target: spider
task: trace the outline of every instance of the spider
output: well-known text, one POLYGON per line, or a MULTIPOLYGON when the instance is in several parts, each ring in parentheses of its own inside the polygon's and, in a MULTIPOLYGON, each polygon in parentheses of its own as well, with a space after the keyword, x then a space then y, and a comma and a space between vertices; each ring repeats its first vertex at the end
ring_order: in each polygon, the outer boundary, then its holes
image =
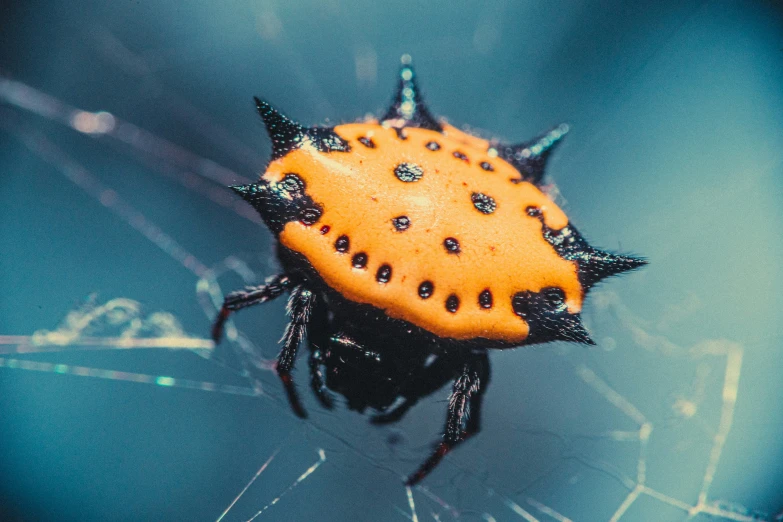
POLYGON ((579 316, 588 290, 601 279, 643 266, 646 260, 592 248, 541 188, 546 162, 569 128, 564 124, 521 144, 509 145, 472 136, 432 116, 423 102, 409 58, 404 55, 397 92, 390 107, 380 119, 328 127, 304 127, 260 99, 254 100, 272 141, 272 159, 257 183, 230 187, 257 210, 276 239, 276 253, 283 271, 261 285, 228 294, 211 332, 216 343, 231 312, 288 295, 288 322, 275 368, 296 416, 306 416, 291 375, 299 346, 308 339, 311 388, 323 407, 333 408, 332 389, 347 397, 349 407, 363 412, 368 407, 378 411, 371 421, 379 424, 397 421, 422 398, 453 380, 442 441, 405 483, 412 486, 426 477, 453 448, 480 430, 481 404, 491 376, 487 351, 559 340, 594 345, 579 316))

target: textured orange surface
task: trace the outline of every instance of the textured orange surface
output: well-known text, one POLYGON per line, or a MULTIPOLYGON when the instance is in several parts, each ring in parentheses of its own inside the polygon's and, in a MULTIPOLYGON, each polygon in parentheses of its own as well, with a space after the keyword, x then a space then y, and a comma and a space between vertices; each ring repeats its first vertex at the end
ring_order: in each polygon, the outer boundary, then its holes
POLYGON ((328 285, 350 300, 384 309, 388 316, 406 320, 439 336, 460 339, 482 338, 521 343, 530 331, 526 322, 512 312, 511 299, 516 292, 554 286, 564 289, 569 312, 578 313, 581 308, 584 293, 578 281, 575 262, 563 260, 543 237, 540 221, 524 212, 529 205, 541 207, 546 225, 557 230, 569 223, 565 213, 531 183, 510 183, 510 178, 519 179, 519 173, 504 161, 487 153, 487 142, 448 127, 446 135, 425 129, 405 128, 406 140, 399 139, 394 129, 366 123, 340 125, 334 130, 351 144, 352 152, 322 153, 306 145, 271 163, 263 178, 276 183, 287 173, 295 173, 305 181, 307 194, 324 208, 320 221, 311 226, 289 221, 280 235, 281 244, 304 255, 328 285), (420 166, 424 175, 416 182, 401 182, 395 174, 395 167, 403 161, 420 166), (470 195, 476 191, 491 196, 497 203, 496 211, 484 215, 474 207, 470 195), (376 271, 383 263, 392 266, 391 280, 384 284, 376 281, 376 271), (487 288, 493 293, 493 308, 480 308, 477 296, 487 288), (417 289, 424 280, 435 284, 431 298, 421 299, 417 289), (345 253, 337 252, 333 243, 343 234, 350 238, 350 250, 345 253), (403 215, 410 219, 410 227, 402 232, 395 230, 391 219, 403 215), (446 310, 445 302, 451 294, 458 295, 461 304, 455 314, 446 310), (459 240, 460 254, 448 253, 442 242, 449 237, 459 240), (367 268, 354 268, 351 261, 353 254, 367 253, 367 268), (376 148, 369 148, 356 141, 360 137, 371 138, 376 148), (438 151, 428 150, 425 145, 432 140, 441 145, 438 151), (478 166, 485 160, 495 169, 489 173, 478 166), (468 162, 452 156, 455 150, 468 156, 468 162), (324 224, 330 227, 327 234, 320 233, 324 224))

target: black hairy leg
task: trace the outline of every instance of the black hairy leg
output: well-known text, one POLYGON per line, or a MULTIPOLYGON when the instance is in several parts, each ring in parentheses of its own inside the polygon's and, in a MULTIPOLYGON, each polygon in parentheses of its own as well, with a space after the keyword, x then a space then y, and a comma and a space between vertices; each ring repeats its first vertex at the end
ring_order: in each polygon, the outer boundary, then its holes
POLYGON ((309 358, 310 378, 311 376, 310 385, 312 390, 316 397, 323 406, 328 409, 332 409, 334 402, 332 396, 326 388, 324 382, 324 377, 321 368, 324 363, 324 359, 322 351, 317 346, 313 346, 309 358))
POLYGON ((381 358, 380 354, 368 349, 360 343, 355 340, 350 336, 342 332, 340 332, 331 337, 330 341, 342 347, 351 349, 356 351, 357 354, 361 354, 366 360, 374 360, 380 362, 381 358))
POLYGON ((289 322, 281 339, 282 347, 277 359, 276 371, 284 386, 290 404, 295 414, 302 418, 306 418, 307 414, 301 403, 291 375, 295 362, 297 352, 300 345, 307 333, 307 329, 316 301, 315 293, 301 285, 295 287, 291 293, 287 305, 287 313, 289 317, 289 322))
POLYGON ((221 310, 216 319, 213 325, 212 332, 212 337, 215 343, 219 343, 222 337, 225 323, 231 313, 244 308, 273 300, 283 294, 291 285, 289 278, 283 274, 268 277, 264 284, 252 287, 248 287, 243 290, 232 292, 225 297, 221 310))
POLYGON ((447 453, 469 437, 476 434, 480 429, 481 406, 484 392, 489 380, 489 363, 487 353, 483 352, 471 355, 465 363, 461 373, 454 382, 453 390, 449 400, 449 404, 443 439, 430 456, 414 474, 410 475, 406 481, 406 485, 410 486, 419 482, 424 478, 434 469, 447 453))

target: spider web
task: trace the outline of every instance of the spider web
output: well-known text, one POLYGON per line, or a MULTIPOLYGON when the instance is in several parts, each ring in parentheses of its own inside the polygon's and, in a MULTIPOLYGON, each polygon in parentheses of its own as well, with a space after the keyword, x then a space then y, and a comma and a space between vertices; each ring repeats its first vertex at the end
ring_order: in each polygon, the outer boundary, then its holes
MULTIPOLYGON (((529 521, 610 520, 783 520, 783 516, 747 508, 712 492, 726 446, 734 433, 734 419, 747 345, 718 337, 682 344, 661 333, 660 325, 677 317, 641 318, 611 291, 595 291, 587 320, 593 329, 614 334, 598 343, 607 351, 595 354, 561 344, 530 350, 525 362, 535 369, 543 368, 553 376, 534 382, 549 383, 558 392, 538 403, 542 411, 526 414, 524 420, 510 419, 515 432, 500 434, 497 426, 487 426, 479 437, 444 462, 432 479, 412 489, 404 487, 401 480, 425 454, 433 432, 416 428, 440 414, 442 402, 422 403, 401 430, 342 426, 347 412, 315 414, 263 456, 230 501, 217 507, 204 519, 227 520, 279 519, 300 498, 340 476, 373 502, 375 520, 524 520, 529 521), (532 464, 519 455, 492 455, 512 437, 519 439, 510 448, 546 448, 546 454, 522 483, 513 485, 493 479, 493 466, 532 464), (617 377, 646 359, 677 370, 659 380, 676 383, 678 389, 646 387, 641 394, 632 370, 627 378, 617 377), (586 419, 567 427, 545 411, 560 412, 559 401, 575 401, 603 414, 593 423, 586 419), (375 477, 368 483, 357 478, 375 477)), ((259 341, 232 321, 226 327, 226 341, 238 350, 264 354, 271 378, 251 384, 230 351, 198 336, 187 334, 175 315, 165 312, 148 313, 132 299, 117 297, 101 301, 95 297, 70 311, 58 326, 21 335, 0 334, 0 368, 129 382, 167 388, 255 398, 288 418, 287 405, 272 372, 276 345, 259 341), (57 357, 78 351, 148 350, 179 350, 200 358, 220 376, 234 377, 225 381, 109 369, 63 362, 57 357), (46 360, 28 357, 46 353, 46 360)), ((171 182, 256 224, 260 221, 248 206, 227 194, 224 185, 248 182, 243 176, 113 114, 79 109, 21 82, 3 77, 0 81, 0 98, 9 106, 2 115, 2 129, 90 197, 96 206, 115 216, 194 276, 196 298, 204 311, 206 324, 215 317, 224 290, 259 282, 272 271, 267 258, 236 254, 209 265, 41 130, 32 114, 113 146, 171 182)), ((213 142, 250 165, 264 162, 231 139, 228 133, 172 95, 171 109, 182 111, 213 142)), ((154 80, 149 64, 126 49, 111 33, 102 29, 95 34, 100 48, 124 67, 135 67, 154 80)), ((364 48, 357 56, 357 79, 370 82, 373 54, 364 48)), ((260 30, 284 46, 274 15, 260 30)), ((514 374, 498 362, 517 353, 495 355, 496 382, 514 374)), ((338 515, 344 507, 341 498, 332 498, 324 510, 338 515)), ((293 67, 305 84, 315 83, 304 69, 293 67)), ((674 305, 687 312, 688 302, 674 305)))
MULTIPOLYGON (((583 463, 615 478, 628 492, 609 519, 618 522, 640 497, 644 496, 685 512, 689 519, 704 514, 739 521, 759 520, 764 516, 720 500, 710 500, 709 491, 720 461, 723 448, 731 431, 744 351, 740 344, 720 339, 704 341, 691 347, 678 346, 664 337, 651 334, 638 325, 639 321, 613 294, 603 293, 592 301, 601 313, 617 315, 641 347, 664 354, 698 361, 707 360, 705 368, 712 367, 710 359, 715 359, 724 374, 719 391, 722 403, 718 425, 705 427, 714 434, 697 499, 679 499, 653 488, 647 481, 648 447, 656 426, 639 409, 586 365, 572 362, 575 376, 600 398, 621 412, 636 428, 631 430, 618 428, 590 436, 596 439, 637 446, 636 474, 630 476, 620 471, 618 466, 582 454, 578 458, 583 463)), ((269 398, 262 389, 154 375, 123 372, 49 362, 32 361, 6 356, 34 353, 53 353, 83 349, 185 349, 206 357, 214 348, 212 341, 185 334, 172 315, 158 312, 143 318, 138 302, 118 297, 102 304, 89 304, 68 314, 60 327, 52 331, 42 330, 28 336, 0 335, 0 367, 107 379, 216 392, 269 398), (83 332, 112 328, 122 330, 118 336, 87 336, 83 332)), ((102 182, 41 134, 11 128, 35 154, 51 164, 104 207, 143 235, 198 278, 196 288, 208 320, 215 317, 223 296, 218 280, 228 272, 234 272, 248 284, 256 283, 264 278, 239 258, 232 256, 210 270, 174 239, 127 203, 109 186, 102 182)), ((81 132, 135 137, 130 144, 141 150, 146 147, 163 156, 173 146, 107 113, 94 114, 65 106, 56 100, 17 82, 5 80, 0 85, 0 94, 18 106, 51 116, 81 132)), ((428 502, 435 518, 446 516, 459 518, 462 512, 424 485, 405 489, 399 495, 409 506, 395 505, 402 517, 418 520, 415 497, 420 496, 419 503, 428 502)), ((528 521, 552 519, 564 522, 572 519, 533 497, 525 496, 518 503, 508 494, 487 490, 489 494, 498 497, 508 510, 528 521)), ((703 378, 698 372, 693 378, 693 395, 678 397, 672 407, 674 414, 682 418, 699 419, 699 406, 705 399, 703 378)), ((329 458, 323 448, 313 448, 318 459, 290 485, 247 520, 253 520, 263 515, 316 471, 329 458)), ((278 455, 279 448, 264 462, 248 484, 216 520, 224 518, 278 455)), ((226 337, 244 350, 258 350, 231 322, 226 329, 226 337)), ((183 174, 179 178, 183 185, 209 195, 204 185, 192 184, 183 174)), ((234 210, 233 201, 211 197, 234 210)), ((497 520, 496 515, 481 513, 485 520, 497 520)), ((173 169, 182 166, 168 157, 173 169)), ((274 362, 270 358, 266 367, 272 372, 274 362)), ((166 170, 167 175, 178 176, 177 170, 166 170)), ((235 181, 241 177, 235 174, 225 174, 235 181)), ((194 157, 187 158, 201 164, 206 162, 194 157)), ((224 180, 201 173, 207 179, 224 180)))

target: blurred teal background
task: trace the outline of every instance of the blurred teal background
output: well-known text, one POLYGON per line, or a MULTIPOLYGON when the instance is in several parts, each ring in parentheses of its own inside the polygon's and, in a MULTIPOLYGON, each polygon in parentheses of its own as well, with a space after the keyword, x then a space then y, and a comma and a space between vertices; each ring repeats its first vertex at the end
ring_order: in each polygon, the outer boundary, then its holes
MULTIPOLYGON (((267 459, 273 459, 223 520, 321 520, 469 520, 680 521, 737 520, 783 520, 783 339, 780 333, 783 248, 783 19, 778 2, 738 1, 586 2, 361 2, 340 0, 285 2, 55 2, 8 2, 0 10, 0 414, 0 515, 10 520, 217 520, 267 459), (565 120, 572 130, 548 170, 571 221, 597 246, 643 254, 649 267, 603 284, 588 301, 586 319, 598 347, 553 344, 492 354, 494 375, 486 400, 484 431, 449 457, 409 498, 400 480, 421 461, 440 432, 448 387, 421 402, 399 425, 380 429, 344 407, 326 413, 305 393, 310 420, 292 417, 271 371, 257 397, 237 371, 187 350, 97 350, 77 341, 42 353, 27 353, 33 332, 54 329, 93 295, 98 306, 121 297, 141 304, 84 331, 94 337, 178 332, 172 319, 192 338, 207 338, 211 319, 202 308, 210 267, 225 292, 275 272, 269 236, 224 186, 261 172, 270 147, 251 102, 259 94, 307 125, 348 121, 383 110, 392 96, 400 56, 410 52, 431 110, 459 126, 469 124, 485 135, 519 142, 565 120), (75 375, 78 367, 112 371, 101 378, 75 375), (234 386, 206 392, 206 382, 234 386)), ((272 359, 285 322, 282 302, 238 314, 239 339, 272 359)))

